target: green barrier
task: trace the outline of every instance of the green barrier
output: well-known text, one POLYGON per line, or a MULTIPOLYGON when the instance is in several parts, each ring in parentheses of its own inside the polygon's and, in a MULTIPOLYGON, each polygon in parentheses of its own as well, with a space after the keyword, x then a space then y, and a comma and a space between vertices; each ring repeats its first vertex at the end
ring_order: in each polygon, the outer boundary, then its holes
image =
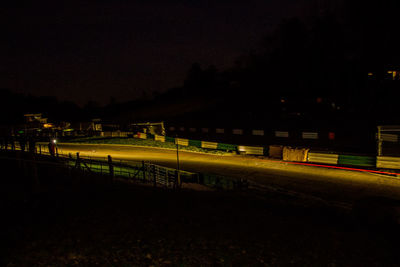
POLYGON ((192 146, 201 148, 201 141, 197 140, 190 140, 189 138, 189 146, 192 146))
POLYGON ((170 142, 175 143, 175 138, 166 136, 165 138, 165 142, 170 142))
POLYGON ((368 156, 364 156, 344 155, 339 155, 338 160, 338 164, 341 165, 364 166, 362 167, 375 167, 376 163, 376 157, 368 156))
POLYGON ((237 147, 237 145, 227 144, 222 143, 218 143, 217 148, 217 149, 221 150, 236 151, 237 147))

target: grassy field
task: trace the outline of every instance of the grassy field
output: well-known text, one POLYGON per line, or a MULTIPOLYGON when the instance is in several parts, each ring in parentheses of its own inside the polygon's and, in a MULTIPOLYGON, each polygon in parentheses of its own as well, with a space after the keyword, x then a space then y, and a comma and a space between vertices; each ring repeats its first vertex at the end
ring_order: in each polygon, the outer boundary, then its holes
MULTIPOLYGON (((130 138, 120 138, 114 137, 116 138, 92 137, 87 137, 83 138, 79 138, 66 140, 61 140, 61 142, 81 143, 96 144, 121 144, 125 145, 146 146, 164 148, 172 149, 176 149, 176 144, 169 142, 161 142, 148 139, 130 138)), ((225 154, 225 151, 209 149, 201 148, 193 146, 183 146, 179 145, 179 149, 186 151, 197 152, 217 154, 225 154)))

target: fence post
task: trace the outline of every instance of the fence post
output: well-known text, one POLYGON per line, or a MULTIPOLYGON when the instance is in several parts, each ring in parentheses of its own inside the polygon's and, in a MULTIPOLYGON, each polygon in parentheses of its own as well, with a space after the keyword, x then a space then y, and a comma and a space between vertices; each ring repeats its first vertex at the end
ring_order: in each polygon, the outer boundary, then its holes
POLYGON ((170 185, 169 176, 169 172, 167 168, 166 171, 166 178, 165 176, 167 187, 171 186, 170 185))
POLYGON ((108 155, 108 163, 109 167, 110 181, 113 182, 114 174, 114 169, 112 163, 112 159, 110 155, 108 155))
POLYGON ((79 165, 81 165, 80 162, 79 152, 77 152, 76 155, 76 162, 75 167, 79 169, 80 169, 81 166, 79 165))
POLYGON ((175 176, 174 187, 175 189, 179 188, 180 184, 179 186, 179 171, 175 170, 175 176))
POLYGON ((152 165, 153 180, 153 186, 156 187, 156 170, 155 172, 156 166, 154 165, 152 165))
POLYGON ((143 182, 145 182, 146 178, 146 176, 145 163, 146 162, 142 161, 142 165, 143 177, 143 182))
POLYGON ((56 148, 56 157, 58 158, 59 157, 58 148, 57 146, 56 148))
POLYGON ((39 143, 39 154, 41 155, 42 154, 41 145, 39 143))

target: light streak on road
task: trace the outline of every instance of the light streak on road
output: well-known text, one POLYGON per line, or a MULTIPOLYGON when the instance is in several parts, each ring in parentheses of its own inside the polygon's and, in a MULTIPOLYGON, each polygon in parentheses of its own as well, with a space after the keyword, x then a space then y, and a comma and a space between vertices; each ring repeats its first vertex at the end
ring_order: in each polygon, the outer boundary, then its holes
MULTIPOLYGON (((360 169, 304 163, 297 163, 230 154, 220 155, 179 151, 180 169, 195 172, 212 173, 235 178, 245 178, 262 184, 273 185, 325 197, 331 196, 349 199, 358 198, 364 196, 383 196, 395 198, 400 198, 400 179, 395 176, 388 176, 386 172, 368 171, 360 169)), ((79 152, 81 156, 105 158, 109 154, 115 159, 135 161, 147 161, 173 168, 176 167, 176 149, 164 149, 149 147, 137 147, 129 145, 71 144, 58 144, 59 152, 66 154, 79 152)))

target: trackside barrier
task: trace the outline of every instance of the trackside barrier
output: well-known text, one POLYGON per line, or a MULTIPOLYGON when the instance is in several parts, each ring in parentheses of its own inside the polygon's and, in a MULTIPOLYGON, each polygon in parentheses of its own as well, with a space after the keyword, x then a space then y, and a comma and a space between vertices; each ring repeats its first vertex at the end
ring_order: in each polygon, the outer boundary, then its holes
POLYGON ((237 147, 237 145, 227 144, 222 143, 218 143, 217 148, 217 149, 221 150, 232 151, 236 151, 237 147))
POLYGON ((201 147, 204 148, 213 149, 217 149, 218 145, 219 144, 215 142, 211 142, 201 141, 201 147))
POLYGON ((309 149, 294 148, 288 147, 284 147, 283 150, 283 155, 282 159, 285 161, 303 162, 307 162, 307 158, 309 150, 309 149))
POLYGON ((200 149, 201 145, 201 141, 197 140, 190 140, 189 138, 189 146, 199 147, 200 149))
POLYGON ((275 137, 286 138, 290 137, 289 136, 289 132, 285 131, 275 131, 275 137))
POLYGON ((147 139, 147 134, 145 133, 139 133, 141 132, 137 133, 137 137, 141 139, 147 139))
POLYGON ((382 156, 378 156, 376 162, 376 166, 377 168, 390 169, 400 169, 400 157, 394 157, 382 156))
POLYGON ((320 153, 313 152, 309 152, 308 155, 308 162, 319 163, 335 165, 339 164, 338 163, 338 159, 339 155, 338 154, 320 153))
POLYGON ((165 142, 166 141, 165 138, 166 140, 165 136, 157 135, 155 135, 154 138, 155 141, 165 142))
POLYGON ((156 135, 142 133, 138 133, 134 136, 141 139, 148 139, 157 141, 162 142, 169 142, 177 144, 183 146, 192 146, 202 148, 218 150, 229 151, 239 151, 249 155, 268 155, 269 151, 269 147, 262 147, 240 146, 240 150, 237 145, 212 142, 186 139, 182 138, 174 138, 166 136, 156 135))
POLYGON ((252 130, 252 135, 259 136, 264 136, 264 130, 252 130))
POLYGON ((400 137, 396 134, 394 134, 382 133, 381 135, 382 141, 391 142, 397 143, 399 138, 400 137))
POLYGON ((305 139, 318 139, 318 133, 316 132, 302 132, 302 138, 305 139))
POLYGON ((263 147, 259 147, 243 146, 238 146, 238 151, 240 152, 244 152, 245 154, 252 155, 264 155, 264 149, 263 147))
POLYGON ((175 143, 175 138, 166 136, 165 139, 166 143, 167 142, 175 143))
POLYGON ((131 132, 127 132, 111 131, 105 131, 100 133, 100 136, 105 137, 129 137, 127 136, 134 134, 131 132))
POLYGON ((359 166, 366 167, 375 167, 376 165, 376 157, 374 156, 365 156, 345 155, 339 155, 338 160, 338 164, 343 165, 359 166))
POLYGON ((175 144, 184 146, 188 146, 189 144, 189 139, 176 138, 175 140, 175 144))

